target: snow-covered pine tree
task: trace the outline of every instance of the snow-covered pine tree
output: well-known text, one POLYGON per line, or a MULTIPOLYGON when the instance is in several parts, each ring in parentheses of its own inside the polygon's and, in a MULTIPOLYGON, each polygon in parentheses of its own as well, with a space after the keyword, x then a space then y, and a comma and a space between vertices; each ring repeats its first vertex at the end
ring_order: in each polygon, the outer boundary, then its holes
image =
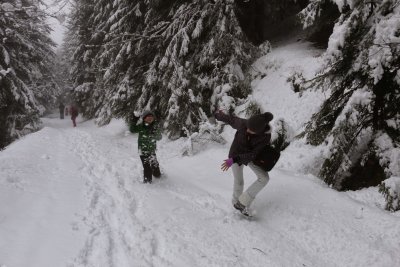
MULTIPOLYGON (((89 103, 91 110, 88 117, 99 117, 99 123, 106 123, 113 117, 130 118, 135 111, 138 115, 143 109, 153 109, 159 117, 165 119, 165 125, 171 137, 179 136, 184 128, 190 132, 196 131, 201 121, 205 120, 204 114, 209 115, 217 106, 228 109, 232 107, 238 99, 245 97, 249 90, 249 81, 246 77, 246 69, 258 50, 248 42, 241 29, 235 16, 233 0, 220 0, 212 1, 198 0, 190 2, 186 1, 179 1, 117 0, 104 15, 98 9, 93 11, 98 20, 89 27, 85 26, 84 29, 93 29, 87 33, 88 38, 80 38, 78 49, 80 55, 89 51, 81 46, 97 38, 92 37, 103 34, 101 43, 96 43, 100 49, 96 53, 90 52, 94 56, 91 62, 79 63, 75 62, 75 73, 85 74, 84 65, 93 70, 93 64, 100 68, 88 83, 85 79, 77 80, 78 89, 76 93, 80 102, 84 105, 81 95, 87 92, 96 102, 89 103), (102 99, 93 98, 93 92, 101 91, 102 99)), ((82 25, 74 14, 71 19, 75 25, 82 25)), ((83 16, 80 20, 84 18, 88 21, 89 16, 83 16)))
POLYGON ((48 86, 51 80, 49 65, 53 56, 52 48, 53 44, 49 37, 50 29, 46 23, 46 16, 40 8, 42 2, 39 0, 12 1, 8 0, 0 0, 0 113, 0 148, 2 148, 18 137, 32 130, 37 129, 39 120, 39 115, 44 112, 45 108, 36 99, 47 101, 44 97, 46 95, 52 95, 57 89, 52 86, 48 86))
MULTIPOLYGON (((327 51, 325 56, 326 64, 319 76, 314 81, 314 86, 330 92, 330 96, 322 105, 320 111, 313 115, 312 119, 306 128, 308 142, 314 145, 318 145, 325 142, 331 150, 320 171, 320 177, 327 183, 339 190, 356 189, 363 187, 377 185, 387 177, 400 175, 400 167, 398 163, 400 158, 400 86, 400 0, 370 1, 349 1, 335 0, 341 14, 330 37, 327 51)), ((305 10, 307 18, 317 15, 315 8, 325 0, 314 0, 305 10)))
MULTIPOLYGON (((59 99, 70 102, 68 98, 70 94, 70 91, 73 87, 73 80, 70 74, 71 67, 70 62, 70 58, 72 54, 72 51, 69 51, 67 45, 66 47, 65 42, 57 50, 55 60, 53 67, 53 72, 55 83, 60 89, 59 99)), ((68 104, 66 101, 64 104, 68 104)))
POLYGON ((162 50, 155 55, 146 74, 146 81, 142 89, 147 92, 147 96, 142 95, 139 101, 138 109, 156 104, 157 109, 165 114, 166 124, 170 136, 178 136, 183 128, 191 132, 197 131, 200 123, 205 120, 203 113, 209 114, 217 107, 229 110, 235 106, 237 99, 245 97, 249 91, 249 83, 246 79, 246 71, 256 51, 254 47, 248 42, 239 25, 235 14, 233 1, 223 0, 213 2, 199 0, 201 1, 185 2, 172 6, 168 15, 163 21, 168 23, 167 27, 160 33, 163 40, 162 50), (160 98, 158 96, 160 89, 164 97, 160 98))
POLYGON ((94 61, 94 65, 102 67, 96 78, 96 87, 103 91, 105 96, 105 100, 97 111, 96 116, 100 124, 107 123, 113 117, 125 117, 128 121, 132 119, 135 102, 128 101, 129 98, 137 100, 142 92, 139 85, 133 86, 138 80, 135 76, 144 76, 144 70, 146 66, 141 66, 154 51, 149 46, 147 51, 141 55, 137 55, 133 49, 134 45, 144 38, 147 38, 143 32, 145 22, 146 3, 149 5, 148 1, 128 1, 123 0, 116 1, 110 6, 101 9, 105 15, 103 17, 97 16, 95 20, 97 26, 94 31, 96 35, 102 36, 103 40, 103 44, 99 49, 94 61))
POLYGON ((140 10, 143 8, 143 1, 117 1, 111 2, 106 0, 94 1, 89 0, 81 1, 76 0, 74 4, 69 20, 69 29, 66 35, 66 47, 73 47, 74 53, 71 63, 73 67, 72 75, 74 78, 74 100, 79 104, 84 115, 89 118, 99 117, 106 118, 108 119, 99 120, 101 124, 107 123, 112 116, 121 117, 119 110, 127 110, 118 104, 114 105, 109 104, 119 98, 114 95, 116 88, 121 88, 118 85, 123 79, 132 59, 127 50, 130 50, 131 44, 131 39, 135 34, 143 25, 143 15, 140 10), (111 114, 110 105, 115 107, 114 114, 111 114))
POLYGON ((71 57, 72 62, 69 64, 73 67, 70 72, 72 78, 74 89, 74 102, 78 102, 80 107, 80 111, 90 117, 95 115, 98 99, 102 97, 102 95, 97 93, 95 86, 96 74, 97 70, 93 68, 92 62, 95 55, 94 50, 97 50, 101 42, 94 42, 92 39, 93 25, 93 17, 95 14, 94 6, 96 1, 90 0, 75 0, 71 2, 71 9, 69 17, 67 21, 67 30, 64 41, 67 47, 66 51, 73 51, 71 57))
POLYGON ((389 211, 395 212, 400 210, 400 177, 396 177, 394 176, 382 182, 379 186, 379 192, 380 192, 384 195, 386 202, 385 209, 389 211))

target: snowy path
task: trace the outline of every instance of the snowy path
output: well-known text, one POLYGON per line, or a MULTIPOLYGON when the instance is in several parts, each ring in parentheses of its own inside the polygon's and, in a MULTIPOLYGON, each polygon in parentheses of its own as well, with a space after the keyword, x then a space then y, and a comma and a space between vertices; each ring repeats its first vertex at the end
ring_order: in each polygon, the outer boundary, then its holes
POLYGON ((76 255, 76 246, 79 246, 84 237, 77 232, 78 216, 86 210, 78 205, 85 202, 83 195, 84 189, 84 178, 79 171, 83 165, 69 148, 66 130, 52 127, 47 127, 39 132, 30 135, 9 146, 6 150, 0 152, 0 263, 7 263, 11 266, 52 266, 57 266, 60 261, 65 262, 76 255))
MULTIPOLYGON (((76 129, 71 129, 69 120, 46 119, 44 129, 15 142, 0 154, 0 266, 14 267, 35 266, 118 266, 363 266, 400 266, 400 226, 398 214, 393 215, 383 211, 379 208, 350 198, 349 194, 333 191, 311 176, 304 176, 278 169, 271 172, 271 180, 254 205, 257 215, 254 221, 243 219, 233 211, 230 202, 232 182, 231 173, 221 173, 219 166, 227 151, 228 147, 216 147, 192 157, 180 157, 181 142, 161 141, 158 155, 166 178, 155 181, 151 186, 140 183, 142 170, 136 147, 137 136, 126 133, 126 128, 122 122, 116 121, 103 128, 96 128, 91 121, 80 123, 76 129)), ((247 181, 252 180, 251 173, 247 172, 247 181)))

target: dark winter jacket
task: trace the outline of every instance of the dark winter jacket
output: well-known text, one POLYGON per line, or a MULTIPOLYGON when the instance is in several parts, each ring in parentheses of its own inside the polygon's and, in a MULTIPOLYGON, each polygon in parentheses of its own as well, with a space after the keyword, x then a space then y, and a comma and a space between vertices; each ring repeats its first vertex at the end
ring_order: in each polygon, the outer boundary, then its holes
POLYGON ((156 148, 156 142, 157 140, 161 140, 162 136, 161 135, 161 131, 158 126, 159 125, 155 122, 154 122, 149 125, 148 125, 144 122, 143 122, 139 124, 133 123, 131 123, 130 127, 130 131, 133 133, 138 133, 139 135, 138 140, 138 144, 139 154, 142 155, 150 155, 155 154, 156 148))
POLYGON ((64 112, 65 105, 61 103, 59 105, 59 112, 62 113, 64 112))
POLYGON ((71 118, 76 118, 79 114, 77 107, 73 106, 71 106, 70 109, 71 118))
POLYGON ((264 133, 255 135, 247 133, 247 120, 230 115, 227 115, 221 112, 217 112, 215 115, 215 118, 220 121, 224 122, 228 124, 232 127, 237 130, 233 141, 230 148, 229 154, 229 158, 233 159, 234 163, 242 164, 246 165, 255 159, 258 154, 268 145, 270 144, 271 134, 269 133, 264 133))

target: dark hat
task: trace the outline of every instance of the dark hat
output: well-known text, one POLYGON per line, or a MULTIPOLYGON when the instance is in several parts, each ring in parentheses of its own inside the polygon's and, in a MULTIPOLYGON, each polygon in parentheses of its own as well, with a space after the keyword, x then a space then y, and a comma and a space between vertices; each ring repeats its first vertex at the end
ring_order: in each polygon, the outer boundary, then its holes
POLYGON ((147 110, 143 112, 142 115, 142 119, 143 119, 148 116, 151 115, 151 116, 155 116, 154 113, 149 110, 147 110))
POLYGON ((247 128, 257 134, 261 134, 268 131, 270 127, 268 123, 273 119, 273 117, 272 113, 268 112, 265 113, 256 115, 255 115, 251 117, 251 118, 247 120, 247 128))

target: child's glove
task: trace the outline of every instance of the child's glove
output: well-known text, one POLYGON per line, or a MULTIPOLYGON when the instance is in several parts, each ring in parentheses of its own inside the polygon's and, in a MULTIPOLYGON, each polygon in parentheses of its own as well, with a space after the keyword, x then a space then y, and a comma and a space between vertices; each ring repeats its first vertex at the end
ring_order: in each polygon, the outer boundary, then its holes
POLYGON ((224 160, 224 162, 221 166, 221 170, 226 171, 232 166, 234 162, 233 163, 233 158, 229 158, 229 159, 224 160))
POLYGON ((138 117, 133 114, 133 117, 132 115, 130 123, 136 125, 138 122, 140 118, 141 117, 138 117))

